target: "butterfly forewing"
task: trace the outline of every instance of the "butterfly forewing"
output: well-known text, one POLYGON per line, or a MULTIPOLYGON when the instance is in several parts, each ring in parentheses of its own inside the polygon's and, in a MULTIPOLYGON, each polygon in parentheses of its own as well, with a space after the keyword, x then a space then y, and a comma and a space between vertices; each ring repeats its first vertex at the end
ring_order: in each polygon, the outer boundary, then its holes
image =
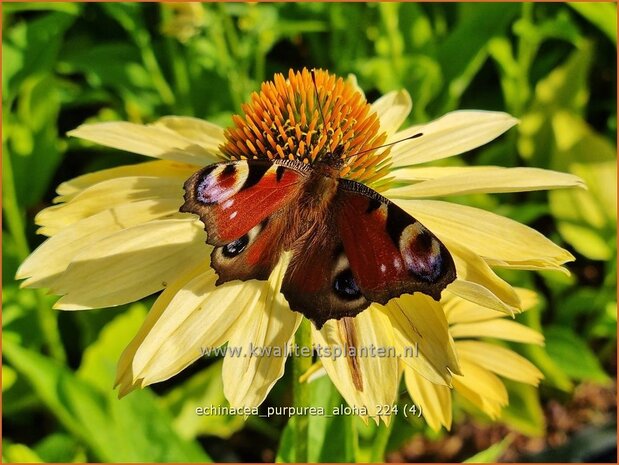
POLYGON ((192 176, 185 184, 185 201, 180 211, 196 213, 204 224, 207 235, 206 243, 216 246, 211 255, 211 264, 219 276, 218 284, 236 279, 267 279, 285 245, 286 214, 302 190, 307 174, 301 169, 289 166, 285 162, 275 163, 265 160, 243 160, 209 165, 192 176))
POLYGON ((414 218, 392 202, 362 184, 347 180, 340 180, 336 204, 336 216, 338 232, 340 236, 354 276, 362 292, 368 300, 385 304, 391 299, 406 293, 422 292, 438 300, 443 289, 455 279, 456 274, 452 257, 438 238, 414 218))

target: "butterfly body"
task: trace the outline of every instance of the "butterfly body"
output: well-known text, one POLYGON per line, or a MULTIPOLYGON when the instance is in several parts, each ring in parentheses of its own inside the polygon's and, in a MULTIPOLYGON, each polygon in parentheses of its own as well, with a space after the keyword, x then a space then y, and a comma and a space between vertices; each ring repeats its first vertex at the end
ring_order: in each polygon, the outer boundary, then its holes
POLYGON ((337 164, 328 159, 311 166, 295 160, 244 160, 225 162, 208 166, 193 175, 185 184, 185 201, 180 211, 198 214, 205 225, 206 242, 214 246, 211 264, 219 276, 218 284, 233 280, 266 279, 284 251, 292 251, 292 257, 280 288, 292 309, 302 313, 320 327, 329 319, 356 315, 374 302, 383 304, 404 293, 423 292, 438 300, 443 289, 455 279, 455 268, 449 252, 435 236, 416 220, 394 204, 363 184, 340 178, 337 164))

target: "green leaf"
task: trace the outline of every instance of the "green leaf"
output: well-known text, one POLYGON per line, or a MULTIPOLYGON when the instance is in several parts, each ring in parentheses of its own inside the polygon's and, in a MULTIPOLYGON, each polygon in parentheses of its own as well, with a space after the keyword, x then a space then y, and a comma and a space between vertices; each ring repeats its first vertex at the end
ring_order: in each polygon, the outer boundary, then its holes
MULTIPOLYGON (((17 91, 23 80, 36 75, 46 74, 52 71, 57 58, 64 33, 75 20, 77 16, 63 12, 53 12, 28 22, 22 21, 10 28, 5 34, 3 47, 9 44, 13 58, 19 56, 18 65, 10 66, 5 70, 3 66, 3 81, 7 81, 7 93, 3 97, 9 100, 17 95, 17 91)), ((6 56, 2 63, 6 63, 6 56)))
POLYGON ((293 416, 287 423, 282 433, 276 457, 276 463, 294 463, 296 458, 295 447, 295 419, 293 416))
POLYGON ((18 96, 16 112, 9 121, 12 130, 7 142, 7 149, 12 161, 18 201, 20 205, 30 206, 40 201, 47 190, 51 180, 61 160, 62 153, 57 134, 57 120, 60 110, 60 97, 55 78, 46 73, 25 78, 20 87, 18 96))
POLYGON ((494 444, 485 450, 481 451, 465 460, 464 463, 496 463, 515 439, 513 435, 509 434, 500 442, 494 444))
POLYGON ((146 307, 140 303, 132 304, 128 311, 119 315, 104 326, 100 332, 97 340, 84 350, 80 367, 76 372, 77 377, 98 388, 103 392, 110 391, 114 383, 117 363, 121 353, 137 332, 141 325, 147 313, 146 307))
POLYGON ((519 4, 505 3, 499 4, 459 4, 460 13, 458 23, 446 40, 440 44, 437 53, 437 59, 441 66, 443 78, 448 88, 440 112, 445 112, 454 108, 462 95, 487 58, 487 43, 494 37, 506 33, 509 26, 518 13, 520 8, 519 4))
POLYGON ((37 453, 25 445, 23 444, 9 444, 3 447, 3 463, 43 463, 42 458, 37 455, 37 453))
POLYGON ((609 378, 602 368, 600 363, 596 356, 582 339, 569 329, 565 327, 551 326, 545 329, 546 345, 546 350, 556 364, 567 374, 572 378, 576 380, 588 380, 603 383, 609 382, 609 378))
MULTIPOLYGON (((518 148, 521 155, 535 165, 547 167, 563 171, 567 170, 570 159, 564 159, 562 151, 578 142, 578 137, 574 137, 576 130, 571 123, 562 123, 561 117, 565 120, 565 115, 582 126, 585 122, 578 122, 589 99, 588 77, 592 59, 592 44, 584 42, 569 57, 564 64, 554 69, 536 84, 534 99, 529 109, 521 118, 521 123, 518 127, 519 133, 518 148)), ((590 150, 589 161, 596 151, 590 150)))
POLYGON ((207 368, 196 374, 179 386, 170 391, 164 398, 165 404, 174 417, 173 426, 180 436, 186 438, 194 438, 200 435, 210 435, 223 438, 227 438, 244 427, 244 420, 242 415, 196 415, 196 407, 201 407, 207 409, 211 407, 230 407, 223 394, 222 361, 217 361, 207 368))
POLYGON ((567 4, 572 8, 606 34, 606 36, 617 46, 617 5, 613 3, 591 2, 573 2, 567 4))
POLYGON ((156 462, 177 461, 202 462, 209 459, 196 443, 185 441, 178 437, 170 425, 171 419, 169 413, 158 406, 151 392, 146 391, 136 392, 123 400, 118 400, 110 387, 105 394, 88 382, 74 376, 69 370, 52 360, 23 348, 11 341, 4 340, 4 354, 15 369, 28 380, 39 398, 64 426, 73 435, 86 445, 98 460, 112 462, 156 462))
MULTIPOLYGON (((613 256, 616 233, 617 187, 616 171, 617 167, 616 160, 610 160, 605 162, 575 163, 570 164, 570 171, 583 179, 588 186, 588 190, 564 190, 551 192, 549 196, 552 213, 558 221, 558 228, 564 239, 572 245, 580 253, 591 259, 598 260, 609 260, 613 256)), ((583 134, 582 144, 586 144, 590 138, 583 134)), ((607 147, 606 153, 611 154, 610 144, 606 143, 607 147)), ((565 156, 576 158, 578 155, 571 153, 565 156)), ((598 156, 603 156, 604 151, 598 150, 598 156)), ((584 145, 579 144, 584 150, 584 145)))
POLYGON ((505 422, 510 427, 528 436, 541 437, 545 434, 546 427, 544 414, 540 404, 538 388, 533 386, 515 382, 507 379, 502 379, 508 391, 509 399, 509 404, 503 410, 501 414, 501 421, 505 422))
POLYGON ((17 374, 14 369, 6 365, 2 365, 2 392, 9 390, 14 383, 17 379, 17 374))
MULTIPOLYGON (((309 415, 308 440, 308 462, 313 463, 336 462, 354 462, 356 457, 357 443, 357 437, 352 415, 344 414, 345 403, 328 377, 325 376, 310 382, 312 393, 310 406, 324 409, 325 415, 309 415)), ((294 462, 296 456, 295 451, 295 442, 294 427, 295 417, 292 417, 288 422, 282 434, 276 460, 281 463, 294 462)))
POLYGON ((355 462, 356 436, 353 421, 353 415, 345 413, 346 404, 328 376, 324 376, 311 382, 312 392, 312 400, 310 405, 323 408, 326 416, 310 416, 308 430, 308 462, 355 462))
POLYGON ((82 462, 86 462, 86 456, 83 447, 72 437, 66 434, 60 433, 54 433, 40 441, 34 448, 37 454, 47 463, 59 463, 82 462))
POLYGON ((15 3, 12 2, 4 4, 3 8, 3 14, 10 14, 25 11, 56 11, 74 15, 81 13, 81 5, 75 3, 63 2, 25 2, 15 3))

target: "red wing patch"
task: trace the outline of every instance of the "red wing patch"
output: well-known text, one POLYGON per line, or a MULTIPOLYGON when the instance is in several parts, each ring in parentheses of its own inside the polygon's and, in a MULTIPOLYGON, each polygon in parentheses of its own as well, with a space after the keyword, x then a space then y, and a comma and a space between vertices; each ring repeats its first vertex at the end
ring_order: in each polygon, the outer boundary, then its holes
POLYGON ((207 243, 218 246, 222 246, 247 234, 250 230, 297 198, 303 186, 304 173, 288 165, 275 164, 268 161, 238 161, 211 165, 194 174, 185 184, 185 201, 180 211, 198 214, 205 225, 207 236, 207 243))

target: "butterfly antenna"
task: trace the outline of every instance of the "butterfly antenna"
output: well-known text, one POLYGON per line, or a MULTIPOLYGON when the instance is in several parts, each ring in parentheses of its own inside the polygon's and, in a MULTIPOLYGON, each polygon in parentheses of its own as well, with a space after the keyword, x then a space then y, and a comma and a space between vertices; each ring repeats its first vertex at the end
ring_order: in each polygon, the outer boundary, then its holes
POLYGON ((363 150, 354 154, 353 156, 361 155, 361 154, 376 150, 387 147, 409 140, 418 138, 424 135, 422 134, 424 133, 417 133, 415 134, 407 137, 393 142, 378 146, 363 150))

